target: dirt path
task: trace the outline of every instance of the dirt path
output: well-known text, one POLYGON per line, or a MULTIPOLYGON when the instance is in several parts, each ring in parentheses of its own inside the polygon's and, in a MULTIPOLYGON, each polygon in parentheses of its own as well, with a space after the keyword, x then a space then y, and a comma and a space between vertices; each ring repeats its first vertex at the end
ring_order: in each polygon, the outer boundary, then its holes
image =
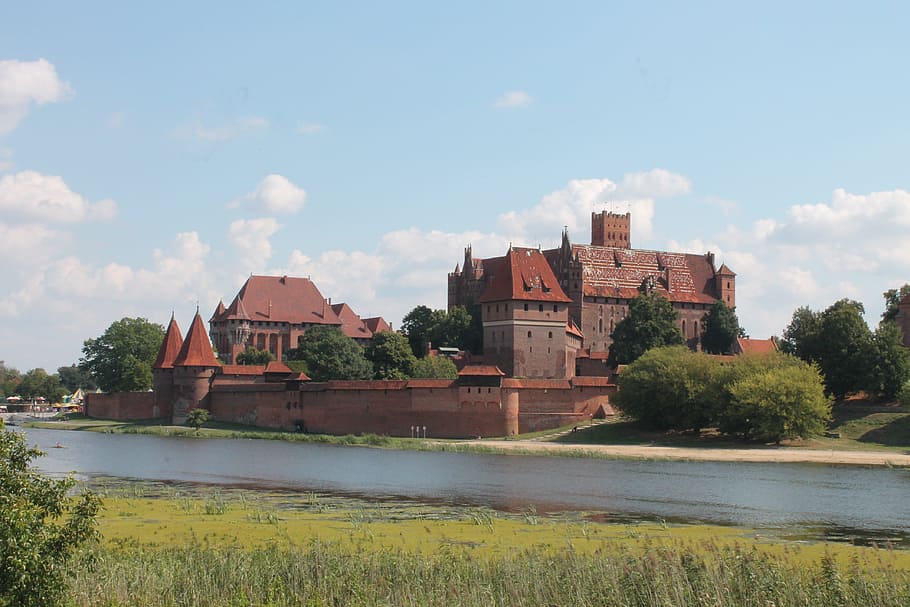
POLYGON ((910 467, 910 453, 862 451, 817 450, 784 448, 724 449, 626 445, 577 445, 520 440, 514 441, 473 440, 463 443, 508 451, 515 450, 546 453, 577 451, 623 458, 744 462, 799 462, 852 465, 910 467))

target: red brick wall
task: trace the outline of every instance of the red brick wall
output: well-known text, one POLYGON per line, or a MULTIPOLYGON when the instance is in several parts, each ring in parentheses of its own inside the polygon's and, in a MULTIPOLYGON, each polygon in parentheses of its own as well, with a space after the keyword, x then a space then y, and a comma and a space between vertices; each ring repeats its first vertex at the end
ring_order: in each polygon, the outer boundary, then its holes
POLYGON ((155 406, 154 396, 153 392, 129 392, 125 393, 88 393, 85 397, 85 414, 93 418, 122 420, 136 420, 156 418, 162 415, 155 406))
POLYGON ((520 433, 534 432, 571 424, 577 424, 590 420, 600 406, 609 409, 610 397, 616 390, 615 386, 581 386, 569 387, 567 382, 553 382, 554 386, 546 387, 535 382, 532 387, 503 388, 503 395, 513 392, 518 394, 520 401, 518 421, 520 433))

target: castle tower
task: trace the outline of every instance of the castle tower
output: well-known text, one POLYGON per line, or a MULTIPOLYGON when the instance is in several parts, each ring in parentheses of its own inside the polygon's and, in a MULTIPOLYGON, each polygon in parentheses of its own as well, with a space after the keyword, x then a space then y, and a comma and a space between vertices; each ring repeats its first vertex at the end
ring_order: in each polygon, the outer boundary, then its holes
POLYGON ((903 338, 903 346, 910 347, 910 295, 906 295, 899 301, 898 308, 898 312, 895 321, 902 332, 903 338))
POLYGON ((736 274, 725 265, 727 264, 722 264, 721 268, 717 270, 715 277, 716 290, 718 298, 725 303, 727 307, 732 308, 736 306, 735 293, 735 278, 736 274))
POLYGON ((630 238, 631 216, 629 212, 622 214, 604 211, 600 213, 592 213, 592 231, 591 244, 595 246, 605 246, 631 249, 630 238))
POLYGON ((212 379, 220 365, 216 358, 197 308, 195 317, 179 352, 173 363, 174 370, 172 423, 177 424, 185 423, 187 414, 190 410, 197 408, 208 408, 208 396, 212 379))
POLYGON ((236 363, 237 355, 244 352, 248 346, 255 346, 251 341, 252 330, 251 319, 244 305, 239 293, 226 310, 221 301, 209 322, 212 341, 220 356, 231 365, 236 363))
POLYGON ((156 359, 152 367, 154 392, 154 403, 153 416, 170 418, 172 414, 174 375, 174 363, 181 350, 184 341, 179 328, 172 313, 171 319, 156 359))

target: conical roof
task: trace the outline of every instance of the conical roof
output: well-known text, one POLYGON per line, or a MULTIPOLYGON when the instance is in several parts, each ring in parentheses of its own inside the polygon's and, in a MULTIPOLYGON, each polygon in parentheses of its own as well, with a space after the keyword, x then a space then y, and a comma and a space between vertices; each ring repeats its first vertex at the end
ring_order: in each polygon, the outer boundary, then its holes
POLYGON ((184 341, 173 314, 166 331, 165 336, 160 348, 156 359, 152 367, 154 369, 166 369, 173 368, 174 362, 181 350, 184 341))
POLYGON ((198 309, 182 347, 173 364, 175 366, 207 366, 216 367, 221 365, 215 357, 213 349, 200 315, 198 309))
POLYGON ((219 320, 221 316, 225 313, 226 309, 224 305, 223 300, 219 300, 218 305, 210 320, 210 322, 219 320))

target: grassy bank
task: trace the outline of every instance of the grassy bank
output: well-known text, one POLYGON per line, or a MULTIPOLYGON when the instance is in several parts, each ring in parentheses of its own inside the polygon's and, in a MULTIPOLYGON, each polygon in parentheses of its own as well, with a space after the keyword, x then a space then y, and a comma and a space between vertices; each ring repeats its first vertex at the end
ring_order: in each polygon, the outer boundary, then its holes
POLYGON ((740 528, 658 523, 601 523, 582 513, 547 516, 528 509, 507 514, 471 507, 437 507, 394 502, 366 503, 324 496, 221 490, 198 496, 171 487, 155 497, 136 487, 108 492, 101 521, 103 541, 87 552, 73 570, 69 591, 74 605, 649 605, 675 606, 808 605, 906 605, 910 597, 910 552, 828 543, 795 543, 740 528))

